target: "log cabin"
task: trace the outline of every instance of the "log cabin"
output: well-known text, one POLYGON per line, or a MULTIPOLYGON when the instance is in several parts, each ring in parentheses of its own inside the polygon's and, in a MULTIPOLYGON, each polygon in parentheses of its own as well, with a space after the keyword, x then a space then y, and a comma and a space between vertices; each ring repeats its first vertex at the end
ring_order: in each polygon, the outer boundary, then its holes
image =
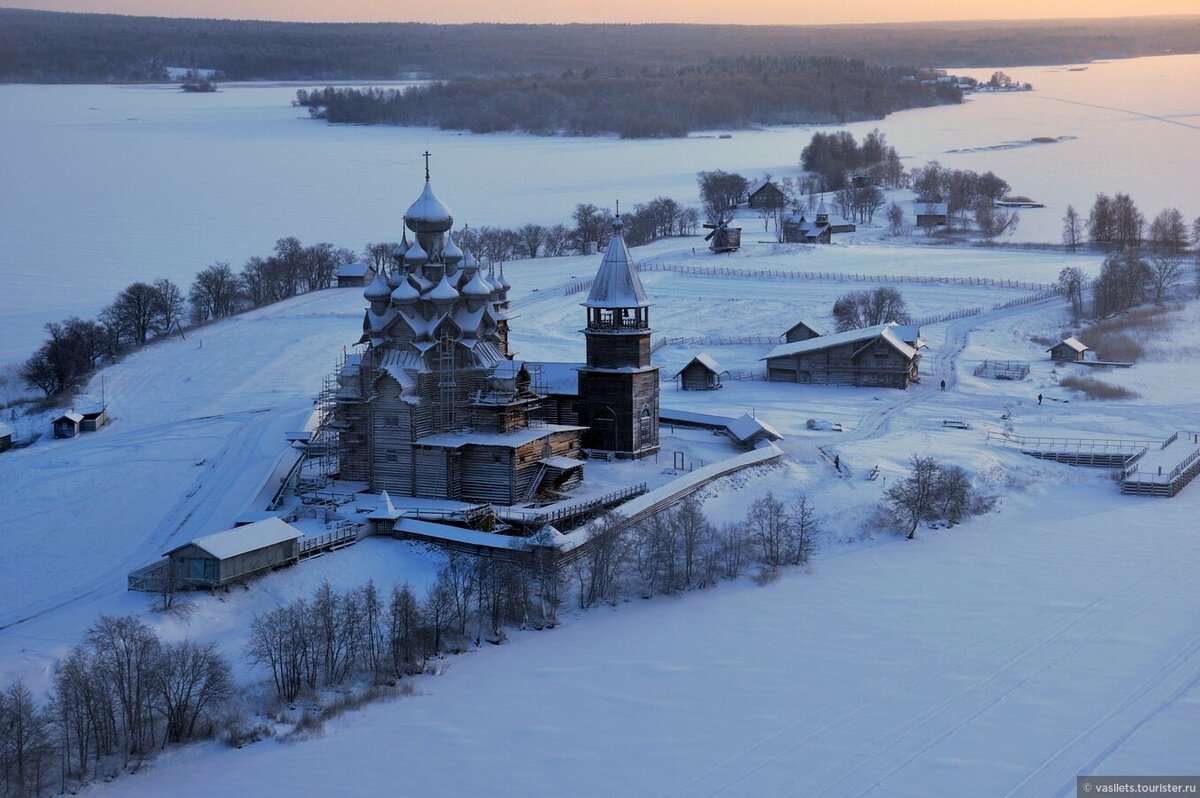
POLYGON ((905 388, 912 382, 919 379, 920 341, 917 328, 888 323, 883 325, 837 333, 779 345, 763 358, 767 365, 767 379, 775 382, 905 388))

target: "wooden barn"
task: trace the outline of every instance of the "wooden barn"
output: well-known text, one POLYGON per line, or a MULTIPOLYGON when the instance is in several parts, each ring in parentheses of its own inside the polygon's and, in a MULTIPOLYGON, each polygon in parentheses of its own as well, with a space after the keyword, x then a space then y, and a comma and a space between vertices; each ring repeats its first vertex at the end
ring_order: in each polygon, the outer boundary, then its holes
POLYGON ((943 202, 918 202, 914 203, 914 210, 917 227, 924 227, 945 226, 948 222, 948 204, 943 202))
POLYGON ((920 339, 916 328, 890 324, 821 336, 778 346, 762 359, 766 361, 768 380, 778 382, 905 388, 918 377, 920 339))
POLYGON ((64 413, 52 420, 53 433, 55 438, 73 438, 80 434, 83 415, 74 411, 69 411, 64 413))
POLYGON ((13 429, 4 423, 0 423, 0 452, 6 451, 12 447, 14 433, 13 429))
POLYGON ((300 531, 278 518, 269 518, 264 520, 193 540, 167 553, 168 567, 176 585, 184 589, 203 589, 224 586, 270 570, 292 564, 298 560, 300 531))
POLYGON ((783 439, 782 433, 766 422, 744 413, 726 424, 726 434, 736 443, 746 449, 753 449, 762 441, 772 442, 783 439))
POLYGON ((772 181, 763 179, 753 184, 748 190, 748 206, 753 209, 775 209, 784 207, 786 200, 784 192, 772 181))
POLYGON ((371 265, 364 263, 350 263, 339 266, 334 274, 337 288, 354 287, 364 287, 374 278, 374 269, 371 265))
POLYGON ((1059 361, 1083 361, 1088 347, 1074 337, 1069 337, 1047 350, 1052 360, 1059 361))
POLYGON ((793 343, 821 336, 822 332, 813 325, 801 320, 786 331, 783 336, 785 343, 793 343))
POLYGON ((706 353, 702 352, 691 359, 676 375, 681 390, 714 390, 722 387, 721 380, 722 375, 729 373, 716 360, 706 353))

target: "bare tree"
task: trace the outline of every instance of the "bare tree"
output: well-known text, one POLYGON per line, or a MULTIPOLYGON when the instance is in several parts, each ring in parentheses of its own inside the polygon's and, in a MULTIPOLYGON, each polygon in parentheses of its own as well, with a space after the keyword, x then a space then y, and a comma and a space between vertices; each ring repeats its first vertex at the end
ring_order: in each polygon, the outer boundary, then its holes
POLYGON ((184 298, 181 290, 173 281, 166 279, 160 279, 153 282, 154 296, 154 310, 155 318, 154 327, 158 333, 166 335, 181 322, 185 306, 184 298))
POLYGON ((236 310, 239 294, 238 278, 228 263, 217 262, 197 274, 190 288, 189 295, 194 321, 204 321, 210 318, 217 319, 232 315, 236 310))
POLYGON ((800 493, 792 501, 789 508, 790 544, 787 560, 794 564, 805 564, 817 550, 817 538, 821 530, 821 522, 814 506, 804 493, 800 493))
POLYGON ((196 737, 199 722, 233 694, 233 681, 229 664, 218 652, 214 643, 200 644, 189 641, 164 645, 158 665, 154 670, 154 687, 158 693, 161 710, 166 722, 165 734, 167 742, 179 742, 196 737))
POLYGON ((88 640, 96 653, 96 663, 114 687, 118 702, 127 762, 129 757, 144 755, 150 746, 155 708, 154 678, 161 647, 157 638, 145 624, 133 616, 110 616, 104 615, 88 630, 88 640))
POLYGON ((897 289, 889 287, 880 287, 871 291, 859 290, 848 292, 837 299, 832 310, 839 331, 858 329, 894 321, 898 323, 907 323, 910 319, 904 299, 897 289))
POLYGON ((1019 221, 1019 216, 1016 211, 997 208, 986 202, 981 202, 977 207, 975 213, 975 219, 981 234, 987 242, 991 242, 1003 235, 1010 235, 1014 232, 1019 221))
POLYGON ((746 519, 746 525, 750 538, 756 545, 760 556, 765 564, 774 568, 786 562, 790 532, 790 520, 787 516, 784 504, 769 492, 764 496, 754 501, 749 508, 746 519))
POLYGON ((892 486, 885 493, 885 500, 892 510, 893 516, 898 524, 908 527, 907 539, 913 540, 918 524, 929 515, 934 503, 940 467, 934 458, 912 454, 910 461, 911 469, 909 475, 892 486))
POLYGON ((1078 212, 1074 209, 1073 205, 1068 205, 1063 220, 1063 230, 1062 239, 1064 247, 1071 252, 1076 251, 1082 239, 1083 233, 1083 224, 1078 212))
POLYGON ((1066 267, 1060 271, 1056 285, 1058 292, 1071 302, 1073 317, 1077 320, 1083 311, 1083 288, 1086 281, 1082 270, 1077 267, 1066 267))
POLYGON ((1166 208, 1159 213, 1151 223, 1149 229, 1149 239, 1155 250, 1168 255, 1177 256, 1185 249, 1188 243, 1188 230, 1182 214, 1177 208, 1166 208))
POLYGON ((887 219, 891 235, 899 235, 903 229, 904 213, 902 206, 896 202, 892 202, 889 206, 887 212, 887 219))
POLYGON ((1183 276, 1183 262, 1180 256, 1172 254, 1160 253, 1151 257, 1149 264, 1149 272, 1148 276, 1155 303, 1161 305, 1165 295, 1183 276))
POLYGON ((1096 244, 1107 246, 1113 243, 1117 239, 1115 212, 1113 200, 1103 193, 1099 193, 1096 197, 1087 219, 1087 229, 1090 240, 1096 244))
POLYGON ((531 223, 523 225, 517 232, 525 255, 529 258, 536 258, 546 237, 546 230, 543 226, 531 223))

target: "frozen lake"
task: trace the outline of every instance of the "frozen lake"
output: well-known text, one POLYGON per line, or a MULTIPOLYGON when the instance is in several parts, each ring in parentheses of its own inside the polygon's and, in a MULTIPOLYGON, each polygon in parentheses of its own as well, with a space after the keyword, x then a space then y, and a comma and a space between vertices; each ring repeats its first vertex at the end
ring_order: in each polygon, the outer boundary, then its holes
MULTIPOLYGON (((675 140, 623 141, 612 138, 545 138, 511 134, 482 136, 426 129, 324 125, 289 104, 298 85, 226 85, 217 94, 183 94, 173 86, 0 86, 0 363, 23 357, 41 340, 44 321, 94 313, 130 281, 167 276, 186 286, 196 271, 219 259, 239 267, 249 255, 267 253, 276 239, 288 235, 360 249, 365 242, 397 237, 403 212, 419 190, 422 150, 432 149, 437 187, 461 226, 564 222, 577 201, 611 206, 617 197, 629 206, 659 195, 695 199, 697 170, 721 168, 747 174, 795 175, 799 153, 814 129, 791 127, 675 140)), ((1017 240, 1058 241, 1062 211, 1069 201, 1085 209, 1096 192, 1127 191, 1149 217, 1168 204, 1195 217, 1200 137, 1200 56, 1191 54, 1068 67, 1013 68, 1005 71, 1037 88, 1033 93, 973 97, 962 106, 915 110, 847 127, 858 136, 878 126, 914 166, 935 158, 950 166, 992 170, 1009 180, 1015 191, 1048 203, 1046 209, 1023 212, 1017 240), (1019 146, 1035 137, 1073 137, 1061 143, 1019 146)))

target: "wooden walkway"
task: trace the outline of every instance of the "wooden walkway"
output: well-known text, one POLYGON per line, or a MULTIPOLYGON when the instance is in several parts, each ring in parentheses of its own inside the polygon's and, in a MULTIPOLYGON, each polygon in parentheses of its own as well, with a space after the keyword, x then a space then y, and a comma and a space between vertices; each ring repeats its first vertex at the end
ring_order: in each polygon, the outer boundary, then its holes
POLYGON ((1200 433, 1179 431, 1173 435, 1157 448, 1148 450, 1129 464, 1122 472, 1122 494, 1173 497, 1200 473, 1200 433))
POLYGON ((1134 459, 1140 457, 1147 451, 1160 447, 1163 442, 1150 440, 1052 437, 1037 437, 1019 436, 990 429, 987 438, 989 443, 995 442, 1016 449, 1029 456, 1076 466, 1115 469, 1125 468, 1134 459))

